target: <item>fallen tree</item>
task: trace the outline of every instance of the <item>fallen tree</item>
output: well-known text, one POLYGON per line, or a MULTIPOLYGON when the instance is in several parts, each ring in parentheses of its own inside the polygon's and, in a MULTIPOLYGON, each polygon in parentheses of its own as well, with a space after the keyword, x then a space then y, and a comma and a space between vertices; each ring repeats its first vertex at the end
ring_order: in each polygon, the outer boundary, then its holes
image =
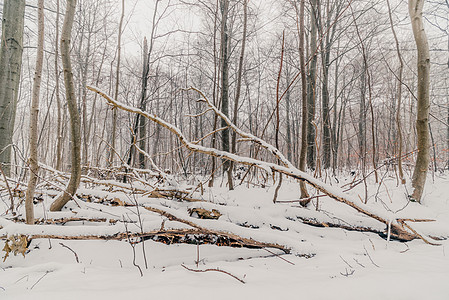
POLYGON ((219 158, 233 161, 242 164, 256 167, 270 173, 279 173, 307 183, 322 193, 339 202, 349 206, 358 212, 382 223, 386 226, 385 231, 386 236, 395 238, 399 240, 408 241, 415 239, 420 239, 429 244, 435 244, 421 234, 420 234, 409 225, 405 223, 404 218, 396 218, 393 212, 389 211, 375 209, 363 203, 357 203, 357 199, 353 199, 347 194, 338 188, 333 187, 299 170, 287 159, 283 155, 278 149, 265 141, 241 130, 236 125, 208 100, 208 98, 200 91, 194 88, 188 89, 198 92, 201 97, 198 101, 204 102, 208 107, 207 111, 211 110, 218 116, 222 118, 229 127, 245 141, 249 141, 257 144, 264 148, 274 155, 283 165, 250 158, 212 148, 205 147, 193 142, 189 141, 180 129, 155 115, 117 101, 96 87, 88 86, 87 88, 103 97, 113 108, 117 108, 132 113, 138 114, 167 129, 171 132, 176 135, 179 140, 188 150, 201 153, 219 158))
POLYGON ((189 225, 194 228, 169 229, 165 229, 163 223, 160 229, 148 231, 119 231, 113 228, 102 234, 96 234, 92 232, 81 232, 75 233, 71 227, 64 227, 58 226, 51 228, 41 225, 34 225, 32 228, 23 224, 18 224, 0 217, 0 239, 6 239, 15 236, 26 237, 27 243, 33 239, 51 239, 74 240, 124 240, 139 239, 134 241, 136 243, 149 239, 167 244, 183 243, 194 244, 211 244, 219 246, 226 246, 242 248, 260 249, 271 248, 280 250, 287 254, 292 250, 285 246, 273 243, 260 242, 252 239, 239 236, 228 232, 212 230, 199 226, 194 223, 184 220, 166 212, 156 209, 149 208, 147 209, 165 216, 169 219, 189 225))

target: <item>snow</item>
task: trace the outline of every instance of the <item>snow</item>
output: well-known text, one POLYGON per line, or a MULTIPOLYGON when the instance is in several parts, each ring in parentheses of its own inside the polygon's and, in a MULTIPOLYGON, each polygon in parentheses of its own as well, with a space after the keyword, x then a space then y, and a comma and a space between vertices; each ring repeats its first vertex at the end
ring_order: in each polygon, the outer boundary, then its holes
MULTIPOLYGON (((296 203, 282 204, 272 202, 275 184, 266 188, 238 186, 235 191, 229 191, 224 187, 217 187, 192 195, 206 201, 190 203, 173 200, 150 198, 139 195, 134 199, 122 191, 110 192, 103 188, 83 185, 82 193, 132 203, 136 201, 143 206, 162 209, 180 218, 210 229, 228 232, 261 241, 282 244, 292 249, 292 253, 287 255, 276 249, 254 249, 219 247, 214 245, 164 244, 149 240, 135 245, 135 259, 143 274, 133 264, 133 247, 126 241, 34 239, 25 257, 11 254, 6 261, 0 263, 0 299, 119 299, 130 298, 179 299, 436 299, 449 299, 449 239, 437 241, 441 246, 431 246, 419 240, 404 243, 392 240, 388 242, 377 234, 324 227, 314 227, 302 223, 298 218, 311 218, 324 222, 358 226, 369 226, 380 231, 385 230, 385 225, 357 212, 348 206, 326 197, 319 198, 319 211, 315 209, 316 199, 309 208, 300 208, 296 203), (187 208, 218 209, 222 215, 218 220, 202 220, 190 217, 187 208), (184 269, 181 264, 193 269, 221 269, 247 282, 243 284, 226 274, 218 272, 195 273, 184 269), (146 269, 143 255, 143 243, 148 265, 146 269), (74 252, 79 259, 77 264, 74 252)), ((65 225, 26 225, 9 221, 4 214, 0 217, 0 236, 17 233, 69 235, 112 234, 126 230, 123 220, 133 221, 125 226, 133 232, 158 230, 165 218, 139 207, 142 229, 135 207, 109 205, 77 201, 80 207, 71 201, 62 213, 44 213, 43 204, 48 208, 52 198, 44 195, 44 203, 37 204, 36 213, 51 218, 72 217, 118 219, 114 224, 83 221, 70 222, 65 225)), ((395 217, 433 219, 433 222, 408 222, 414 229, 427 236, 449 237, 449 178, 447 174, 436 174, 434 182, 429 176, 422 204, 410 203, 406 199, 403 186, 396 186, 395 178, 386 177, 380 187, 369 180, 368 191, 370 196, 366 205, 372 211, 378 210, 395 217)), ((296 200, 299 194, 297 181, 284 180, 278 200, 296 200)), ((354 200, 365 193, 361 184, 348 192, 354 200)), ((183 223, 166 220, 165 228, 191 228, 183 223)), ((329 182, 336 189, 346 183, 340 179, 341 183, 329 182)), ((4 211, 8 201, 0 207, 4 211)))

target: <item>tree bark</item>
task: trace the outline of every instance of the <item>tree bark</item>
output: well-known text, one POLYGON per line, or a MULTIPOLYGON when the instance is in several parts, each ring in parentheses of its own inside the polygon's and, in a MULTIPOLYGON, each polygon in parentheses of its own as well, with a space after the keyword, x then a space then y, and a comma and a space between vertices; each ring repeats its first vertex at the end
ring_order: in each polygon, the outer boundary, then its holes
MULTIPOLYGON (((221 24, 221 111, 227 116, 229 116, 229 55, 228 51, 229 41, 228 26, 227 26, 229 7, 229 0, 223 0, 220 2, 222 15, 221 24)), ((223 163, 223 170, 227 173, 229 189, 233 189, 233 182, 232 175, 231 162, 226 159, 223 163)), ((229 133, 229 129, 227 128, 222 131, 222 147, 223 151, 229 152, 230 148, 229 133)), ((226 121, 222 120, 220 125, 223 127, 227 127, 226 121)))
MULTIPOLYGON (((150 45, 148 49, 148 43, 146 38, 144 38, 143 60, 143 64, 141 82, 141 88, 140 101, 139 106, 141 110, 146 110, 147 98, 147 91, 149 72, 150 67, 149 63, 153 48, 155 36, 154 37, 157 24, 157 19, 158 7, 160 0, 157 0, 155 3, 153 16, 152 19, 152 29, 150 39, 150 45)), ((144 119, 137 115, 133 127, 133 131, 131 137, 131 145, 129 150, 127 163, 130 167, 132 163, 132 158, 135 151, 134 142, 136 142, 138 132, 140 140, 139 146, 142 150, 146 150, 145 144, 146 130, 146 122, 144 119)), ((145 157, 139 153, 139 163, 140 167, 144 168, 145 164, 145 157)), ((125 183, 127 179, 125 175, 124 180, 125 183)), ((154 148, 153 151, 157 151, 154 148)))
POLYGON ((59 85, 59 66, 58 62, 59 58, 59 45, 58 47, 59 39, 59 26, 60 4, 58 0, 56 2, 56 25, 55 32, 56 36, 55 55, 54 65, 55 69, 55 91, 57 103, 57 129, 56 152, 56 164, 55 168, 58 170, 62 170, 62 148, 63 138, 62 127, 63 129, 62 122, 62 108, 61 101, 59 93, 60 92, 59 85))
MULTIPOLYGON (((300 156, 299 165, 299 169, 302 171, 306 171, 307 146, 308 144, 307 136, 308 130, 308 120, 307 85, 307 81, 305 59, 305 48, 304 44, 305 38, 304 13, 305 9, 305 0, 301 0, 300 4, 299 13, 299 46, 301 81, 301 87, 302 117, 301 140, 300 156)), ((304 181, 301 181, 300 184, 301 199, 310 197, 308 192, 304 181)))
POLYGON ((397 88, 397 100, 396 115, 396 119, 397 135, 398 135, 396 156, 398 161, 398 168, 399 178, 402 184, 405 184, 406 182, 403 171, 402 162, 402 148, 403 144, 401 122, 401 117, 400 110, 401 112, 402 93, 402 89, 403 67, 404 65, 400 49, 399 41, 395 30, 393 24, 392 14, 389 0, 387 0, 387 4, 389 13, 389 17, 391 29, 395 40, 397 56, 400 64, 399 69, 397 88))
POLYGON ((34 209, 33 200, 38 177, 39 166, 38 163, 38 126, 39 104, 39 97, 43 64, 44 48, 44 0, 38 0, 38 40, 37 49, 36 66, 32 94, 32 99, 30 111, 30 137, 29 135, 30 155, 29 161, 30 169, 30 175, 27 189, 25 202, 26 214, 26 224, 34 224, 34 209))
POLYGON ((324 45, 322 40, 321 44, 322 54, 321 62, 322 60, 322 77, 321 100, 323 122, 322 125, 322 147, 323 151, 322 164, 323 168, 328 169, 331 165, 331 131, 330 112, 330 108, 329 81, 330 53, 334 35, 335 33, 335 26, 332 26, 332 34, 330 29, 331 27, 331 14, 330 3, 329 0, 326 4, 326 19, 325 28, 321 28, 321 32, 326 29, 324 45))
POLYGON ((81 174, 81 148, 80 117, 75 96, 73 75, 72 70, 70 54, 71 45, 71 35, 76 7, 76 0, 67 0, 65 16, 61 36, 61 52, 64 75, 64 79, 67 104, 70 116, 71 146, 71 176, 65 191, 53 202, 50 208, 51 211, 60 211, 65 204, 72 198, 79 186, 81 174))
MULTIPOLYGON (((141 93, 141 103, 140 105, 142 110, 146 111, 147 94, 147 90, 149 71, 149 53, 148 46, 146 38, 144 40, 144 49, 143 66, 143 70, 141 82, 142 86, 141 93)), ((145 118, 140 118, 138 127, 139 129, 139 148, 145 151, 146 149, 146 122, 145 118)), ((139 153, 139 167, 143 169, 145 168, 145 156, 141 153, 139 153)), ((159 140, 159 131, 157 128, 156 133, 156 140, 155 138, 156 144, 159 140)), ((154 153, 157 149, 157 146, 155 144, 153 151, 154 153)))
POLYGON ((17 104, 22 62, 24 21, 25 0, 4 0, 3 5, 3 11, 2 34, 0 52, 0 163, 4 164, 3 169, 6 175, 10 177, 11 149, 17 104))
POLYGON ((410 199, 420 202, 421 200, 426 180, 427 173, 430 160, 429 153, 429 129, 428 124, 430 104, 429 97, 429 89, 430 81, 429 77, 430 69, 430 61, 429 48, 426 34, 424 30, 423 19, 422 15, 424 0, 409 0, 409 12, 418 54, 417 65, 418 71, 417 86, 418 90, 417 99, 417 118, 416 123, 418 151, 417 158, 412 178, 413 192, 410 199))
POLYGON ((318 57, 317 54, 317 41, 318 21, 319 0, 311 0, 311 19, 310 24, 311 28, 310 37, 310 54, 312 57, 309 66, 308 75, 307 98, 308 111, 307 128, 308 129, 307 136, 307 141, 308 145, 307 150, 307 164, 313 171, 316 166, 315 154, 316 156, 316 147, 315 142, 316 134, 315 127, 313 124, 315 116, 316 106, 316 84, 317 62, 318 57))
MULTIPOLYGON (((243 21, 242 44, 241 49, 238 68, 237 79, 236 94, 234 104, 234 112, 233 120, 234 124, 237 124, 238 118, 238 111, 241 93, 241 89, 243 68, 246 44, 247 28, 247 22, 248 16, 247 12, 248 0, 243 0, 243 6, 244 14, 243 21)), ((232 131, 232 137, 231 141, 232 145, 232 153, 236 153, 237 148, 236 137, 236 133, 232 131)), ((234 189, 232 179, 230 182, 230 190, 234 189)), ((234 162, 232 162, 230 167, 232 171, 234 168, 234 162)))
MULTIPOLYGON (((125 7, 124 0, 122 0, 122 10, 119 25, 118 39, 117 46, 117 62, 116 71, 115 94, 115 98, 118 98, 120 74, 121 52, 121 44, 122 30, 124 15, 124 11, 125 7)), ((112 124, 111 141, 111 145, 112 149, 110 149, 108 159, 108 166, 112 166, 116 142, 117 120, 117 111, 113 109, 112 116, 112 124)))

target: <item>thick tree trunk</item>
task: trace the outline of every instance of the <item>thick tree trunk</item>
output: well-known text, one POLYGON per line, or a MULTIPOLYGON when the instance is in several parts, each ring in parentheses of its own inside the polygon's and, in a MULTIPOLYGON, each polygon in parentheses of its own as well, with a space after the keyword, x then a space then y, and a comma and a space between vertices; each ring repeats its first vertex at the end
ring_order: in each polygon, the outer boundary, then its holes
POLYGON ((71 148, 71 176, 65 191, 53 202, 50 208, 51 211, 60 211, 65 204, 72 198, 79 186, 81 173, 81 148, 80 117, 75 96, 73 76, 70 56, 71 42, 71 35, 76 7, 76 0, 67 0, 67 6, 61 36, 61 52, 64 75, 64 79, 67 104, 70 116, 71 148))
POLYGON ((32 99, 30 113, 30 138, 29 136, 30 154, 29 162, 30 168, 30 175, 26 195, 25 205, 26 209, 26 224, 34 224, 34 209, 33 200, 38 177, 39 166, 38 165, 38 126, 39 104, 39 97, 43 64, 44 46, 44 0, 38 0, 38 40, 37 49, 36 66, 32 94, 32 99))
POLYGON ((409 12, 412 24, 413 32, 417 48, 418 55, 417 64, 418 71, 417 118, 416 123, 418 152, 417 159, 412 179, 413 193, 410 198, 420 203, 426 180, 427 173, 430 160, 429 155, 429 127, 428 127, 430 103, 429 98, 429 87, 430 81, 429 77, 430 69, 430 61, 429 48, 426 34, 424 30, 423 19, 422 15, 424 0, 409 0, 409 12))
POLYGON ((0 163, 5 164, 2 167, 6 175, 10 176, 11 148, 14 126, 17 103, 22 61, 25 0, 3 0, 3 13, 2 32, 0 52, 0 163))

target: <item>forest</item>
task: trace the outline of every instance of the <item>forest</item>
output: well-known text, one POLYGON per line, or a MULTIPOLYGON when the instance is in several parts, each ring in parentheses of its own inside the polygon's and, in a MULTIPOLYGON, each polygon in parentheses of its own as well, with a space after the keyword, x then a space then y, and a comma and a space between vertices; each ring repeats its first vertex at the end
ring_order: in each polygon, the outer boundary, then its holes
POLYGON ((1 1, 0 96, 0 299, 121 299, 125 296, 166 299, 256 299, 287 297, 318 299, 448 299, 449 257, 444 253, 449 241, 449 0, 5 0, 1 1))

